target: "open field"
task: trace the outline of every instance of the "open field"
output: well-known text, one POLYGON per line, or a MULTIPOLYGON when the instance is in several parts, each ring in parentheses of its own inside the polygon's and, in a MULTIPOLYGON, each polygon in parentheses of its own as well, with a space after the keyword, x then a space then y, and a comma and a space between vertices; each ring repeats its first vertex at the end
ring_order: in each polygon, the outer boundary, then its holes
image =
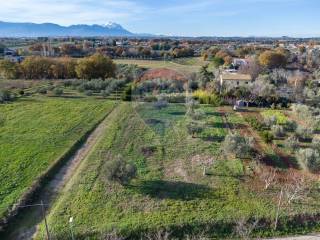
POLYGON ((13 103, 0 106, 0 113, 5 119, 4 123, 0 126, 0 215, 1 219, 20 198, 36 185, 38 179, 50 169, 78 141, 100 121, 104 118, 113 107, 114 103, 101 100, 91 99, 73 99, 61 98, 33 97, 31 98, 23 98, 13 103))
MULTIPOLYGON (((234 235, 234 225, 241 219, 264 219, 265 226, 254 231, 256 236, 265 236, 300 233, 308 229, 316 229, 316 222, 296 223, 295 215, 310 213, 312 215, 317 213, 317 192, 313 192, 307 199, 308 202, 301 202, 291 206, 289 215, 285 210, 281 211, 279 229, 273 232, 270 226, 275 216, 279 185, 263 192, 263 182, 253 171, 254 162, 250 162, 246 159, 221 158, 220 145, 229 130, 221 113, 227 112, 227 120, 233 131, 248 134, 253 130, 246 130, 245 123, 240 114, 233 113, 228 109, 222 109, 205 106, 200 107, 206 112, 206 130, 193 139, 186 131, 185 106, 180 104, 172 104, 161 110, 154 109, 151 104, 131 104, 123 103, 109 116, 104 138, 81 165, 52 209, 48 217, 51 233, 59 239, 68 239, 70 234, 68 222, 69 217, 74 217, 73 230, 77 239, 98 239, 110 236, 122 236, 140 240, 141 236, 153 238, 155 233, 166 231, 172 237, 184 238, 196 234, 219 239, 234 235), (105 176, 107 162, 119 154, 128 161, 135 164, 138 169, 138 177, 125 187, 108 181, 105 176), (204 167, 208 165, 205 176, 203 175, 204 167)), ((38 239, 42 238, 44 231, 41 225, 41 230, 38 234, 38 239)), ((283 172, 283 177, 288 173, 283 172)))
MULTIPOLYGON (((210 122, 204 134, 194 138, 188 136, 185 126, 185 110, 184 105, 171 105, 167 108, 157 112, 148 104, 138 105, 135 109, 129 104, 123 104, 110 115, 105 136, 93 153, 84 161, 64 191, 63 195, 54 206, 49 217, 49 223, 52 233, 59 239, 69 239, 68 217, 73 216, 75 220, 74 229, 77 239, 91 238, 96 239, 116 230, 118 234, 135 238, 144 233, 156 232, 159 228, 164 228, 178 237, 182 234, 191 234, 216 226, 221 226, 220 230, 211 230, 210 235, 219 237, 232 234, 231 225, 235 218, 242 216, 249 217, 258 212, 260 216, 270 216, 273 212, 272 204, 267 200, 256 198, 253 193, 249 193, 242 179, 246 178, 242 161, 238 159, 231 159, 222 161, 219 157, 219 147, 228 130, 224 128, 223 121, 220 114, 211 107, 203 107, 207 114, 206 121, 210 122), (125 187, 107 181, 104 176, 106 161, 119 154, 138 167, 138 178, 125 187), (207 169, 209 176, 203 176, 203 167, 215 161, 213 166, 207 169)), ((42 231, 37 237, 42 237, 42 231)))
POLYGON ((165 68, 172 69, 178 71, 182 73, 187 73, 198 72, 201 66, 206 64, 199 58, 191 58, 187 59, 179 59, 175 61, 167 61, 155 60, 151 60, 121 59, 114 59, 115 63, 120 64, 133 64, 137 65, 141 67, 154 69, 157 68, 165 68))

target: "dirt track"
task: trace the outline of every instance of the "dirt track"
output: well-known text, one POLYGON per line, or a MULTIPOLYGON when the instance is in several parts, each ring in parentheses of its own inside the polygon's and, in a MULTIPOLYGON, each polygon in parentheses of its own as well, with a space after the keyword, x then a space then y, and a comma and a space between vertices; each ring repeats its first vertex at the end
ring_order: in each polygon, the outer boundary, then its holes
MULTIPOLYGON (((39 204, 41 200, 46 204, 47 211, 49 211, 54 201, 59 194, 62 189, 70 179, 73 174, 76 170, 80 164, 88 155, 97 143, 102 137, 108 120, 109 113, 105 118, 95 129, 87 138, 85 142, 81 145, 75 153, 69 158, 67 162, 57 173, 41 190, 38 198, 29 204, 39 204)), ((0 234, 0 239, 8 239, 23 240, 32 239, 32 238, 43 219, 41 209, 41 207, 29 207, 19 213, 17 218, 11 223, 6 231, 2 237, 0 234)))
POLYGON ((289 237, 281 238, 277 238, 267 239, 270 240, 319 240, 320 238, 320 234, 314 234, 312 235, 305 236, 295 237, 289 237))

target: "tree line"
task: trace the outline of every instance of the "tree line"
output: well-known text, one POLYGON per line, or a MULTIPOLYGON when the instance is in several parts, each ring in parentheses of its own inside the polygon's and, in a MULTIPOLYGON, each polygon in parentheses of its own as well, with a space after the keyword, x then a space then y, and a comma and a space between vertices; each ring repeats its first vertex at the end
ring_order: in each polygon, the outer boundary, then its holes
POLYGON ((20 63, 12 62, 8 60, 4 60, 0 61, 0 77, 8 79, 71 79, 75 78, 84 79, 95 79, 99 78, 104 79, 115 76, 116 66, 111 59, 101 54, 97 54, 78 60, 66 57, 62 58, 53 58, 34 56, 28 57, 20 63))

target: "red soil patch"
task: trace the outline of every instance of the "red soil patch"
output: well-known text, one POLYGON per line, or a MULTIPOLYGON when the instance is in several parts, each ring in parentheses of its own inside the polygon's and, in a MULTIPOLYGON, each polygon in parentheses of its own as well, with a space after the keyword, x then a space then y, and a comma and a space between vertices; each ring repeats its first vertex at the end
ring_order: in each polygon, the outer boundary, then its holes
POLYGON ((168 80, 176 80, 185 82, 187 79, 184 75, 174 70, 165 68, 160 68, 158 69, 151 69, 147 71, 142 75, 138 81, 140 82, 144 81, 157 79, 168 80))

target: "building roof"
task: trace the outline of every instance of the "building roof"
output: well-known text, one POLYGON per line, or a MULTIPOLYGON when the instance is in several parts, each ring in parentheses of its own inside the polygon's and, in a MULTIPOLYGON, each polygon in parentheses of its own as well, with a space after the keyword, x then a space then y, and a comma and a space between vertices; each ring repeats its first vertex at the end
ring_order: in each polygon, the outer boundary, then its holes
POLYGON ((251 81, 252 79, 252 77, 248 74, 231 73, 224 73, 222 74, 221 75, 221 79, 224 81, 251 81))

